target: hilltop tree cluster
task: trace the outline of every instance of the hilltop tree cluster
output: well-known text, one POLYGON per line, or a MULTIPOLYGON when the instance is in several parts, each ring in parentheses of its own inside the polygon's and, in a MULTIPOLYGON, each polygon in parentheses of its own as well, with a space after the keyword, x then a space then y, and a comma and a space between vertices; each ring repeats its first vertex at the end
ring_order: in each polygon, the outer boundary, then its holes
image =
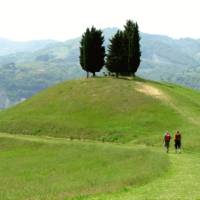
POLYGON ((89 76, 89 72, 93 73, 93 76, 95 76, 95 72, 99 72, 101 70, 105 63, 104 59, 105 55, 105 47, 103 46, 104 38, 101 30, 98 30, 94 27, 90 28, 92 29, 87 28, 86 32, 83 34, 81 42, 80 53, 80 63, 82 67, 87 73, 87 77, 89 76))
POLYGON ((109 72, 117 74, 115 76, 122 75, 132 75, 134 76, 140 64, 141 51, 140 50, 140 38, 138 24, 130 20, 129 19, 124 27, 124 31, 119 30, 110 40, 110 43, 108 47, 108 51, 106 56, 104 44, 104 37, 102 31, 97 29, 93 26, 91 29, 87 28, 86 32, 82 36, 80 44, 80 62, 82 69, 87 72, 87 78, 91 72, 95 77, 95 73, 98 72, 105 66, 109 72))

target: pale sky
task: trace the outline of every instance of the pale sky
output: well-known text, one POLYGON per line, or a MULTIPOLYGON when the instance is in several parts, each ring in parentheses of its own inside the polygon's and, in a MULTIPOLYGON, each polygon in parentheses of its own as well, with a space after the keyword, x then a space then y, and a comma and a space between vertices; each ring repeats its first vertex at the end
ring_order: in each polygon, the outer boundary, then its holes
POLYGON ((200 0, 0 0, 0 37, 3 37, 19 41, 23 41, 39 39, 46 39, 67 40, 81 35, 85 31, 86 27, 96 26, 97 28, 116 27, 122 28, 128 18, 138 22, 140 31, 148 33, 167 35, 176 38, 187 37, 200 38, 200 0))

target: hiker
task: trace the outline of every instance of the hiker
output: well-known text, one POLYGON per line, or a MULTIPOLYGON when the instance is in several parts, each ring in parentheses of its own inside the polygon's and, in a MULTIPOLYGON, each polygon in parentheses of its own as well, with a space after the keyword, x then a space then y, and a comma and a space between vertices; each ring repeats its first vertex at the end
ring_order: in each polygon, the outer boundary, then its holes
POLYGON ((169 148, 171 137, 170 133, 167 131, 164 135, 163 141, 164 145, 164 146, 166 149, 167 154, 169 152, 169 148))
POLYGON ((175 135, 174 135, 175 149, 176 154, 177 152, 181 153, 181 135, 180 131, 176 131, 175 135))

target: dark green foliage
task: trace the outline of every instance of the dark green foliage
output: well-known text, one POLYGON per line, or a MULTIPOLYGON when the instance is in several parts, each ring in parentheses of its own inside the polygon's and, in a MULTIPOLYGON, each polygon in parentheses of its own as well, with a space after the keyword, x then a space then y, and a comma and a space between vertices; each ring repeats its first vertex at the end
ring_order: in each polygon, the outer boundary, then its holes
POLYGON ((102 68, 104 66, 105 48, 103 45, 104 39, 103 35, 102 37, 102 31, 100 30, 98 30, 94 27, 93 26, 90 30, 88 27, 86 31, 83 35, 80 44, 80 62, 81 66, 87 73, 90 72, 95 76, 95 72, 99 72, 102 68))
POLYGON ((123 37, 124 39, 123 33, 122 31, 118 31, 110 41, 110 44, 108 48, 108 54, 107 58, 106 67, 110 72, 116 72, 116 76, 118 76, 118 74, 123 72, 124 70, 123 65, 124 67, 124 60, 122 52, 124 51, 123 37))
POLYGON ((125 46, 124 51, 125 57, 123 58, 127 59, 125 61, 125 68, 126 68, 128 73, 134 76, 140 64, 140 59, 141 55, 140 48, 140 39, 138 27, 138 24, 130 20, 129 19, 124 27, 125 28, 124 33, 124 44, 125 46))
POLYGON ((80 44, 80 64, 83 70, 88 71, 86 67, 86 60, 88 56, 85 54, 89 51, 86 51, 87 45, 87 38, 89 38, 89 28, 87 28, 86 31, 82 36, 82 38, 80 44))
POLYGON ((134 22, 133 22, 130 20, 129 19, 124 27, 125 28, 124 33, 124 46, 125 44, 124 52, 125 56, 126 54, 125 59, 125 64, 127 71, 127 72, 131 74, 133 63, 134 65, 134 32, 135 26, 134 22))
POLYGON ((133 54, 134 60, 133 58, 133 63, 132 67, 133 66, 132 70, 131 70, 133 74, 135 74, 139 67, 141 59, 140 60, 141 55, 140 44, 140 39, 139 28, 137 23, 135 23, 134 36, 134 44, 133 48, 134 48, 133 54))
POLYGON ((135 75, 136 72, 140 64, 141 51, 140 50, 140 39, 138 27, 137 23, 132 22, 134 21, 128 20, 125 26, 124 25, 125 30, 122 32, 123 31, 118 31, 114 37, 110 40, 111 43, 109 47, 106 66, 109 71, 112 72, 116 72, 116 76, 119 72, 122 75, 135 75))

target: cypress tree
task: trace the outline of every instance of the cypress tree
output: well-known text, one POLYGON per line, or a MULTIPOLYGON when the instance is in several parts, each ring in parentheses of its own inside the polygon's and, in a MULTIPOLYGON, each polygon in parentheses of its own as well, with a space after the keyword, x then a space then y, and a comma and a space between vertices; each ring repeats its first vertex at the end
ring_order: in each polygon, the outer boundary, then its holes
POLYGON ((135 75, 140 63, 140 58, 141 54, 140 49, 140 39, 138 27, 137 23, 132 22, 134 21, 129 20, 125 23, 127 24, 123 27, 125 28, 124 33, 124 44, 125 46, 124 51, 125 56, 124 57, 125 61, 125 66, 129 75, 135 75))
POLYGON ((85 70, 87 73, 87 78, 89 73, 89 72, 93 73, 93 76, 95 76, 95 72, 99 72, 101 70, 105 63, 104 59, 105 55, 105 47, 103 46, 104 38, 101 30, 98 30, 94 27, 90 28, 92 29, 87 28, 86 31, 82 36, 82 38, 80 44, 80 64, 83 70, 85 70))
POLYGON ((134 36, 134 48, 133 55, 134 53, 133 67, 132 72, 134 76, 136 72, 139 67, 141 59, 140 60, 141 56, 140 43, 140 39, 139 28, 137 23, 135 23, 134 36))
POLYGON ((134 56, 134 52, 133 54, 134 49, 133 44, 134 46, 134 33, 135 25, 133 21, 129 20, 125 23, 127 24, 123 27, 125 28, 124 33, 124 40, 125 48, 125 52, 124 52, 126 56, 125 59, 125 63, 126 63, 125 65, 127 69, 128 74, 130 75, 132 71, 134 56))
POLYGON ((123 71, 127 71, 123 69, 124 65, 123 61, 124 61, 123 55, 124 49, 123 38, 123 33, 122 31, 118 31, 113 37, 110 41, 110 45, 108 47, 108 53, 107 57, 106 68, 111 72, 115 72, 116 74, 116 76, 117 78, 119 73, 123 73, 123 71))
POLYGON ((87 43, 89 39, 88 40, 90 32, 89 28, 87 28, 85 33, 82 36, 82 38, 80 42, 80 54, 79 61, 80 59, 80 64, 83 70, 85 70, 87 73, 87 79, 89 76, 89 71, 87 67, 88 59, 88 47, 87 43))

